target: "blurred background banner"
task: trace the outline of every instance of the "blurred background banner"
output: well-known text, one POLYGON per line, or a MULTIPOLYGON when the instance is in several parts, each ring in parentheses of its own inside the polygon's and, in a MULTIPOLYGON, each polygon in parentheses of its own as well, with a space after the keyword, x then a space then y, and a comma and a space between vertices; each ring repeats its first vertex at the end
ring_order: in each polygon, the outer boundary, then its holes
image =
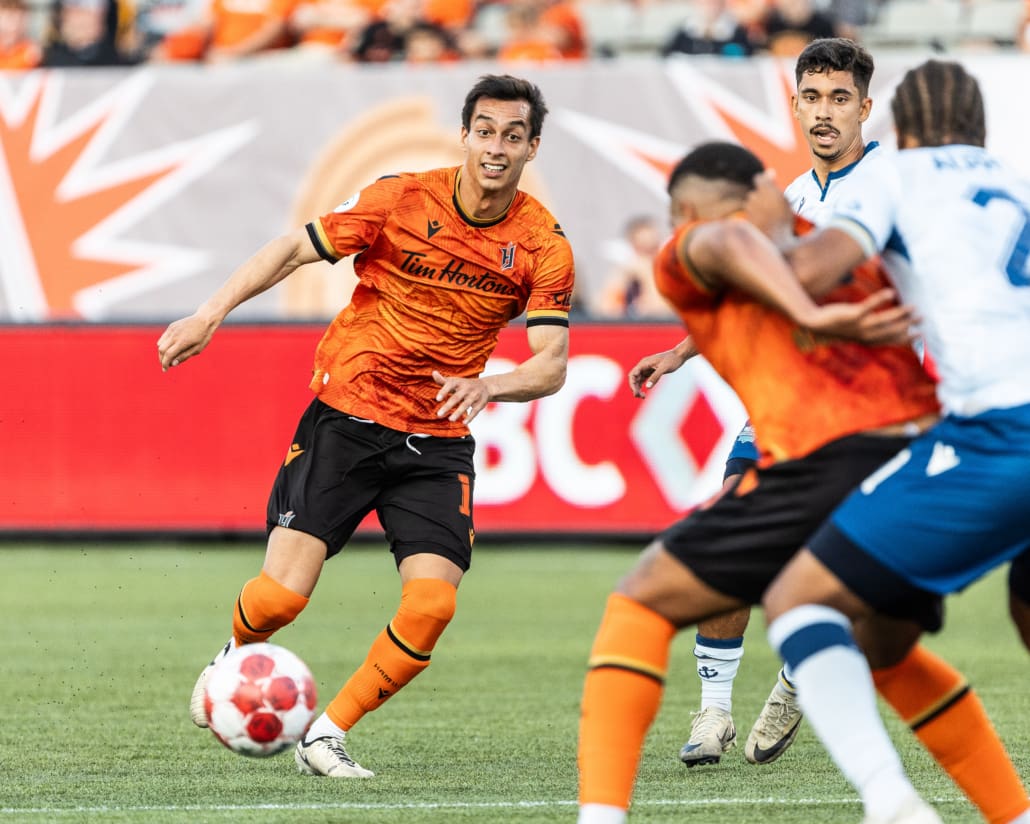
MULTIPOLYGON (((160 326, 14 325, 0 328, 0 372, 4 382, 0 409, 0 532, 258 533, 265 529, 264 503, 300 415, 312 397, 307 387, 313 351, 323 329, 313 324, 229 325, 222 328, 203 356, 165 374, 159 370, 155 345, 160 326)), ((699 358, 659 383, 645 401, 631 396, 625 375, 641 355, 671 347, 682 335, 675 325, 594 325, 575 329, 567 384, 557 395, 527 404, 492 404, 472 423, 477 444, 476 527, 480 534, 518 533, 644 535, 664 526, 720 484, 725 456, 745 418, 736 398, 699 358)), ((528 356, 523 328, 507 328, 488 369, 501 369, 528 356)), ((372 518, 364 529, 379 529, 372 518)))
MULTIPOLYGON (((266 495, 306 403, 312 356, 324 323, 347 302, 354 282, 349 263, 312 265, 236 311, 201 359, 163 375, 158 366, 155 341, 168 321, 189 313, 265 240, 330 210, 380 174, 460 163, 460 109, 468 87, 497 64, 351 66, 269 58, 248 63, 50 70, 0 76, 0 532, 262 532, 266 495)), ((568 384, 558 395, 527 405, 492 405, 473 424, 478 449, 476 527, 482 533, 641 535, 657 531, 719 488, 725 454, 745 417, 736 399, 701 360, 691 363, 641 401, 630 396, 625 374, 642 356, 669 348, 683 335, 677 322, 626 310, 603 311, 606 283, 618 266, 638 266, 626 226, 649 226, 650 246, 667 231, 665 181, 668 170, 690 147, 712 138, 738 140, 759 153, 784 184, 809 166, 807 149, 790 114, 791 61, 764 58, 595 61, 512 69, 540 83, 550 107, 539 155, 527 168, 523 186, 551 207, 574 246, 578 271, 568 384)), ((963 57, 987 94, 988 145, 1030 175, 1026 108, 1012 105, 1030 85, 1030 59, 1014 54, 963 57)), ((878 60, 866 137, 893 146, 888 104, 894 83, 922 58, 890 54, 878 60)), ((492 368, 527 357, 524 328, 518 320, 502 336, 492 368)))
MULTIPOLYGON (((496 64, 360 66, 268 59, 245 63, 0 74, 0 322, 163 320, 189 312, 265 240, 331 209, 380 174, 460 163, 459 130, 462 98, 481 73, 498 70, 496 64)), ((578 269, 577 311, 587 316, 596 309, 628 220, 644 214, 665 221, 665 178, 672 164, 697 143, 712 138, 738 140, 757 152, 785 183, 809 166, 807 149, 791 116, 792 60, 683 59, 587 61, 550 67, 508 67, 539 82, 550 107, 539 155, 527 168, 524 185, 554 212, 574 246, 578 269)), ((1022 99, 1030 80, 1030 60, 1017 54, 964 58, 986 92, 990 148, 1030 173, 1030 156, 1025 151, 1026 111, 1010 102, 1022 99)), ((334 268, 317 263, 234 313, 234 319, 319 319, 331 317, 349 296, 354 277, 346 260, 334 268)), ((888 104, 894 83, 919 60, 892 55, 879 59, 871 93, 875 104, 865 135, 893 146, 888 104)))

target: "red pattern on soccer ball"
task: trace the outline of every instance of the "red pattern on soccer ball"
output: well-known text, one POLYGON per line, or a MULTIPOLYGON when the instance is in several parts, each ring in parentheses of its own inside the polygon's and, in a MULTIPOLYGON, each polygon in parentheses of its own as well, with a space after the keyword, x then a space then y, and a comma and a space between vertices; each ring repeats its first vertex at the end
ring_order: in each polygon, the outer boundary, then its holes
POLYGON ((310 725, 318 700, 314 680, 305 664, 290 651, 272 644, 262 643, 245 646, 233 651, 219 661, 209 675, 205 693, 205 707, 211 729, 217 739, 229 749, 245 755, 264 756, 280 752, 296 743, 310 725))

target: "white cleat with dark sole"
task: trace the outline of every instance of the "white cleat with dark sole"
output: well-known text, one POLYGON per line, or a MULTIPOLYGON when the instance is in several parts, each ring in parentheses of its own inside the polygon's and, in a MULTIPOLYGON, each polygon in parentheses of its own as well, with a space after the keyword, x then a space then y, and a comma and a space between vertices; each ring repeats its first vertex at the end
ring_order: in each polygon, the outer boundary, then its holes
POLYGON ((770 694, 746 741, 744 753, 746 759, 749 763, 761 765, 774 762, 790 747, 797 735, 803 719, 803 714, 796 695, 777 682, 770 694))
POLYGON ((695 714, 690 737, 680 751, 679 759, 689 767, 718 763, 723 753, 727 751, 735 745, 736 737, 736 730, 730 713, 718 707, 710 706, 695 714))
POLYGON ((235 648, 234 640, 230 639, 214 658, 201 672, 194 686, 190 703, 190 715, 193 722, 197 727, 205 728, 209 726, 205 703, 205 688, 209 676, 216 663, 222 659, 231 649, 235 648))
POLYGON ((295 750, 295 761, 300 772, 304 774, 334 778, 369 778, 374 776, 373 772, 362 767, 353 760, 346 751, 343 737, 325 736, 306 741, 301 739, 295 750))

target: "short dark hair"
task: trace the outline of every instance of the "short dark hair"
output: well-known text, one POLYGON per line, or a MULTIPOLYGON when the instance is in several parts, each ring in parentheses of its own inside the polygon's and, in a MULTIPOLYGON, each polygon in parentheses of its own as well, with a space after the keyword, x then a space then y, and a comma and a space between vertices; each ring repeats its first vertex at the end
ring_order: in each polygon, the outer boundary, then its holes
POLYGON ((874 62, 870 53, 856 42, 846 38, 819 38, 810 42, 799 55, 795 67, 796 83, 800 86, 805 73, 846 72, 851 74, 856 87, 863 97, 867 97, 870 83, 874 70, 874 62))
POLYGON ((462 125, 467 131, 471 131, 471 118, 477 102, 483 98, 511 101, 525 100, 529 105, 531 110, 529 119, 530 139, 537 137, 541 134, 544 120, 548 110, 540 89, 534 84, 526 80, 507 75, 483 75, 467 94, 462 111, 462 125))
POLYGON ((952 144, 985 145, 986 132, 984 104, 979 84, 958 62, 929 60, 907 72, 895 91, 891 104, 892 114, 899 137, 907 135, 915 138, 921 146, 939 146, 952 144))
POLYGON ((755 176, 765 170, 761 160, 749 150, 738 144, 721 141, 711 141, 699 145, 678 162, 670 174, 667 190, 670 195, 681 180, 690 174, 704 179, 725 181, 741 185, 749 189, 753 189, 755 176))

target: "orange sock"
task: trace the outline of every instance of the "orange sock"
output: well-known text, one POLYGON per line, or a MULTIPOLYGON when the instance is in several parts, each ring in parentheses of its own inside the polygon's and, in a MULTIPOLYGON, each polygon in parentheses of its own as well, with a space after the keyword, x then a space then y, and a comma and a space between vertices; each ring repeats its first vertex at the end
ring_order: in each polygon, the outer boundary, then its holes
POLYGON ((364 662, 325 709, 329 718, 342 729, 349 730, 365 714, 377 708, 428 666, 433 648, 454 614, 456 603, 456 588, 448 582, 437 579, 414 579, 403 585, 400 607, 390 624, 376 637, 364 662))
POLYGON ((669 647, 677 629, 664 617, 624 595, 615 593, 610 596, 591 653, 583 691, 578 750, 579 780, 579 800, 581 804, 602 804, 628 809, 645 737, 659 709, 669 657, 669 647))
POLYGON ((308 603, 309 599, 285 587, 262 571, 259 576, 247 582, 241 591, 234 608, 233 633, 237 645, 266 641, 276 631, 292 622, 308 603))
POLYGON ((991 824, 1006 824, 1030 808, 1030 801, 1019 777, 982 704, 960 673, 949 664, 922 646, 917 645, 902 662, 892 667, 873 671, 874 681, 879 692, 909 726, 931 754, 991 824))

